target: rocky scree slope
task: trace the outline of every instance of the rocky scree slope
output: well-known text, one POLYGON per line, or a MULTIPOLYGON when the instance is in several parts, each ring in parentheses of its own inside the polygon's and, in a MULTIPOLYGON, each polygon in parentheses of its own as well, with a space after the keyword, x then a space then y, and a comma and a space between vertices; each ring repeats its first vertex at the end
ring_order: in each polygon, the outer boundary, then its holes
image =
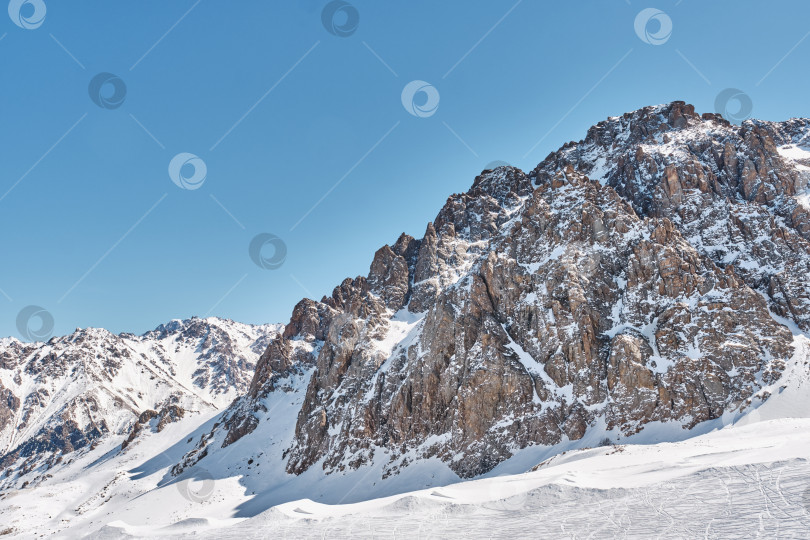
POLYGON ((282 334, 273 339, 259 361, 248 394, 236 402, 173 471, 179 473, 212 451, 250 436, 260 422, 274 420, 264 403, 271 392, 293 392, 292 375, 309 377, 306 395, 284 457, 288 473, 299 474, 315 466, 329 473, 382 462, 387 476, 415 460, 436 457, 463 478, 483 474, 522 448, 577 440, 594 429, 616 439, 637 433, 653 422, 673 423, 688 429, 702 422, 740 411, 768 397, 762 388, 777 380, 793 350, 793 334, 781 321, 808 329, 810 317, 806 280, 810 279, 810 217, 803 197, 808 169, 802 144, 809 127, 806 119, 774 123, 751 121, 735 127, 717 115, 697 115, 691 105, 675 102, 611 118, 591 128, 583 141, 567 144, 527 174, 510 166, 482 172, 468 192, 451 196, 420 240, 404 235, 375 254, 368 276, 347 279, 322 301, 301 300, 282 334))
POLYGON ((90 449, 103 437, 129 434, 124 446, 131 444, 146 426, 157 430, 189 413, 212 411, 226 407, 235 397, 247 391, 258 358, 273 336, 282 329, 281 325, 253 326, 215 318, 175 320, 141 336, 129 334, 116 335, 99 328, 78 329, 70 335, 52 338, 46 343, 24 343, 12 338, 0 340, 0 490, 43 478, 54 465, 74 459, 71 452, 90 449))

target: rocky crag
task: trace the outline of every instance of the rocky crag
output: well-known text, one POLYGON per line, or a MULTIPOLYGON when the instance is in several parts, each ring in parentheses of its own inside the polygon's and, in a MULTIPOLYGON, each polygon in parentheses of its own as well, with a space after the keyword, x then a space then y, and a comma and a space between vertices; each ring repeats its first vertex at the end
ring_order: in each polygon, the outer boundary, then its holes
POLYGON ((283 456, 288 473, 298 474, 316 467, 330 473, 382 462, 385 475, 394 474, 416 459, 439 458, 461 477, 479 476, 527 446, 576 441, 593 429, 617 438, 636 434, 655 421, 688 427, 744 410, 754 401, 768 398, 760 389, 778 379, 793 350, 793 331, 810 330, 810 211, 805 191, 810 169, 810 143, 803 147, 810 120, 732 124, 715 114, 698 115, 689 104, 675 102, 613 117, 592 127, 583 141, 567 143, 528 173, 506 166, 482 172, 467 193, 452 195, 419 240, 404 234, 375 253, 368 275, 346 280, 320 301, 305 299, 298 304, 283 332, 272 339, 260 358, 248 390, 173 471, 177 474, 214 450, 260 434, 259 425, 274 419, 266 404, 272 394, 295 391, 292 379, 308 381, 295 427, 283 456))

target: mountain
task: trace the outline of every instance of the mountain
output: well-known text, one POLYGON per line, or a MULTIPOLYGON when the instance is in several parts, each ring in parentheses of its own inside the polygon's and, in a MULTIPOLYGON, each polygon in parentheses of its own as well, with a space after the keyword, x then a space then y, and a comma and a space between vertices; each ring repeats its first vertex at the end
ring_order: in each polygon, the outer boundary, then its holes
POLYGON ((36 481, 54 465, 75 451, 94 447, 104 436, 130 433, 133 440, 142 423, 157 417, 156 430, 183 415, 223 409, 236 397, 247 390, 257 360, 272 336, 282 328, 278 325, 253 326, 215 318, 172 321, 140 336, 129 334, 116 335, 102 329, 78 329, 70 335, 52 338, 46 343, 23 343, 11 337, 0 342, 0 489, 36 481))
MULTIPOLYGON (((567 518, 637 511, 651 518, 692 515, 695 526, 670 529, 678 537, 719 529, 721 536, 766 525, 791 534, 806 523, 804 437, 810 412, 810 198, 810 120, 728 122, 716 114, 697 114, 691 105, 675 102, 644 108, 595 124, 581 141, 567 143, 527 173, 509 165, 481 172, 466 193, 452 195, 419 239, 405 234, 374 253, 368 275, 345 279, 328 297, 299 301, 286 324, 248 330, 222 348, 236 326, 208 341, 210 329, 184 330, 193 324, 221 326, 218 320, 176 322, 140 337, 95 331, 84 348, 71 336, 32 346, 4 340, 2 360, 12 367, 2 378, 0 420, 15 437, 5 454, 15 463, 0 490, 0 516, 15 535, 31 523, 51 534, 89 534, 99 537, 211 534, 326 535, 376 523, 385 531, 415 530, 414 521, 475 518, 513 532, 554 503, 564 514, 549 517, 554 530, 565 530, 567 518), (45 396, 57 405, 37 405, 39 424, 24 423, 22 390, 43 369, 51 373, 45 396), (733 506, 738 498, 768 507, 754 519, 733 506), (70 352, 62 362, 51 352, 57 343, 70 352), (78 388, 73 371, 96 377, 78 388), (128 410, 119 418, 114 402, 118 394, 128 410), (698 494, 681 506, 675 493, 698 494), (84 444, 78 453, 63 441, 75 440, 84 444), (718 496, 729 505, 719 519, 718 496), (440 487, 482 477, 466 486, 440 487), (574 513, 577 499, 588 502, 574 513)), ((583 534, 646 530, 620 520, 579 527, 583 534)))
POLYGON ((675 102, 611 118, 592 127, 583 141, 564 145, 527 174, 510 166, 482 172, 468 192, 451 196, 420 240, 406 235, 376 252, 368 276, 347 279, 322 301, 302 300, 282 333, 273 339, 259 363, 248 393, 226 412, 223 421, 174 472, 250 434, 270 416, 265 402, 294 376, 306 378, 306 391, 283 459, 288 473, 298 475, 314 467, 328 474, 381 463, 384 477, 402 472, 412 462, 437 458, 462 479, 481 475, 526 447, 556 445, 590 436, 619 441, 660 423, 688 430, 705 421, 738 415, 768 397, 762 389, 779 378, 794 351, 794 333, 809 329, 810 217, 804 192, 808 177, 803 141, 809 127, 805 119, 778 123, 749 121, 738 127, 713 114, 697 115, 691 105, 675 102))

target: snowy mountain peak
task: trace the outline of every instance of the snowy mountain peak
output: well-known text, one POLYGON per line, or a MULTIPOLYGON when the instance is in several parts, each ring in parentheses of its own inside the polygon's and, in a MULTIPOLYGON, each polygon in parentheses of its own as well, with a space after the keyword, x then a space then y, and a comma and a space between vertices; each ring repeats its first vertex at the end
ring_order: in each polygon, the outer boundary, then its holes
MULTIPOLYGON (((327 299, 299 303, 284 334, 274 339, 260 361, 248 395, 228 410, 219 426, 203 437, 175 471, 182 470, 244 439, 261 438, 271 397, 308 380, 294 429, 281 456, 289 473, 303 474, 315 467, 332 474, 362 467, 381 467, 383 477, 397 474, 414 462, 438 458, 460 476, 479 476, 526 448, 596 437, 629 438, 660 421, 688 430, 704 422, 745 411, 768 396, 764 389, 778 379, 793 351, 793 333, 782 324, 786 318, 810 330, 810 218, 798 197, 807 182, 797 162, 784 158, 771 133, 755 121, 736 127, 715 114, 698 115, 690 104, 673 102, 613 117, 592 127, 582 141, 566 144, 527 174, 510 166, 482 172, 467 193, 452 195, 420 239, 405 237, 375 253, 368 276, 345 280, 327 299)), ((796 141, 803 122, 795 121, 770 127, 796 141)))
POLYGON ((247 390, 256 362, 272 336, 283 330, 281 325, 254 326, 216 318, 173 321, 141 336, 126 334, 117 335, 100 328, 78 329, 69 335, 51 338, 47 343, 23 343, 10 337, 0 343, 0 465, 6 472, 7 481, 15 482, 15 471, 33 470, 37 464, 86 447, 101 437, 127 433, 141 412, 173 406, 194 413, 213 411, 226 406, 236 397, 247 390))

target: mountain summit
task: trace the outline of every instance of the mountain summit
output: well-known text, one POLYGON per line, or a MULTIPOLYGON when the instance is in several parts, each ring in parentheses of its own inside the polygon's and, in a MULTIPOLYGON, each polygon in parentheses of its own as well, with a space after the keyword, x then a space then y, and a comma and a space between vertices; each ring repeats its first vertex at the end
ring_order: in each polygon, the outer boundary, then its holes
POLYGON ((810 128, 806 119, 779 123, 750 121, 736 127, 716 114, 698 115, 690 104, 675 102, 613 117, 592 127, 582 141, 565 144, 528 174, 508 166, 482 172, 468 192, 451 196, 420 239, 404 235, 376 252, 368 276, 344 280, 328 298, 300 301, 283 333, 275 337, 259 361, 248 394, 233 404, 219 425, 201 439, 174 472, 246 437, 264 437, 258 427, 274 418, 267 404, 275 393, 292 391, 292 380, 305 387, 293 432, 281 437, 286 472, 298 475, 316 467, 328 474, 370 465, 380 465, 385 478, 415 462, 438 459, 462 478, 481 475, 523 449, 583 440, 621 440, 661 425, 687 430, 709 420, 734 418, 762 402, 794 353, 793 331, 810 330, 810 214, 805 194, 810 153, 802 144, 810 128))

